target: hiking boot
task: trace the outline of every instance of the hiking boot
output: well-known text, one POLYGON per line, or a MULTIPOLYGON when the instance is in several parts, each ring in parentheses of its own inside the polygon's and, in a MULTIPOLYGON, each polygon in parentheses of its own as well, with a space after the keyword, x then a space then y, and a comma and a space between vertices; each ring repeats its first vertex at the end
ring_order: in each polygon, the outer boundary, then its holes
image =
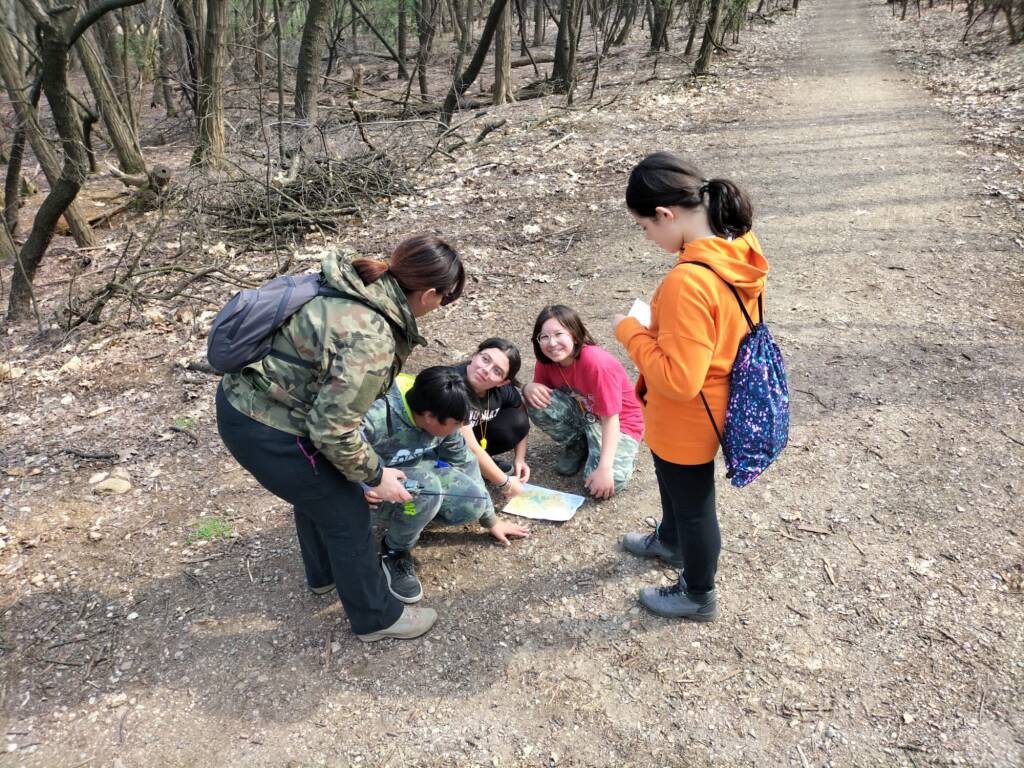
POLYGON ((418 602, 423 596, 422 586, 416 575, 414 562, 408 550, 393 550, 382 543, 381 564, 390 593, 403 603, 410 604, 418 602))
POLYGON ((688 592, 685 582, 681 581, 669 587, 647 587, 640 590, 640 601, 645 608, 660 616, 672 618, 683 618, 700 622, 710 622, 718 618, 719 612, 715 590, 702 594, 688 592))
POLYGON ((555 472, 562 476, 572 476, 578 473, 586 462, 588 451, 587 442, 584 437, 579 437, 564 445, 555 465, 555 472))
POLYGON ((370 633, 357 635, 362 642, 372 642, 388 638, 403 639, 413 639, 426 633, 433 625, 437 618, 437 613, 433 608, 405 606, 401 615, 397 621, 387 628, 370 633))
POLYGON ((326 585, 315 587, 310 587, 311 592, 315 595, 323 595, 335 590, 336 586, 334 582, 326 585))
POLYGON ((633 532, 625 534, 622 540, 622 545, 625 550, 640 557, 649 558, 659 558, 663 561, 677 568, 682 568, 684 564, 680 555, 673 551, 663 542, 658 537, 658 531, 656 529, 648 534, 633 532))

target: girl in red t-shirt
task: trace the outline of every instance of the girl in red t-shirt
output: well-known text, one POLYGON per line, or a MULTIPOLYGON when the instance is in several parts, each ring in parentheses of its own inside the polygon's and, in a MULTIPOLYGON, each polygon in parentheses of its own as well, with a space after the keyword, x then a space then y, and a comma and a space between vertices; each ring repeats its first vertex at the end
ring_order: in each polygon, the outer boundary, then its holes
POLYGON ((551 305, 541 311, 534 325, 533 344, 536 363, 533 382, 524 387, 523 393, 531 420, 562 447, 555 469, 560 475, 571 476, 584 469, 584 485, 595 498, 606 499, 624 488, 633 474, 637 450, 643 437, 643 415, 631 383, 622 364, 593 340, 576 311, 564 305, 551 305))

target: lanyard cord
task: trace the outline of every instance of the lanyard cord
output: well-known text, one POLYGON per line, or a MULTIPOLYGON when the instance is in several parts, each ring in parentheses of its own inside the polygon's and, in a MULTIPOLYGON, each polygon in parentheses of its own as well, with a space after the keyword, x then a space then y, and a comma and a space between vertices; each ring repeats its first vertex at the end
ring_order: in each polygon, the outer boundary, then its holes
POLYGON ((481 414, 480 421, 480 426, 481 438, 479 442, 481 448, 485 450, 487 449, 488 442, 486 436, 487 426, 487 422, 484 417, 489 411, 489 398, 490 390, 488 390, 485 399, 484 410, 481 414))
MULTIPOLYGON (((569 397, 575 402, 582 413, 585 414, 586 410, 581 401, 572 395, 574 388, 569 383, 562 369, 562 366, 558 365, 558 371, 565 385, 570 392, 569 397)), ((572 365, 575 366, 575 360, 572 365)))

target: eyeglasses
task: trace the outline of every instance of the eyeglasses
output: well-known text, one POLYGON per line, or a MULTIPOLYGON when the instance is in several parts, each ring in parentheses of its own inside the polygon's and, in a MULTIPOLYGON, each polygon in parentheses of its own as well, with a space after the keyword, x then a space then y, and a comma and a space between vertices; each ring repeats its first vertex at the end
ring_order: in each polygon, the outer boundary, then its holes
POLYGON ((492 357, 485 352, 477 353, 481 363, 481 370, 495 380, 504 380, 507 376, 507 372, 503 370, 499 364, 495 363, 492 357))
POLYGON ((571 338, 571 334, 565 331, 559 331, 548 334, 541 334, 536 337, 537 342, 542 345, 547 345, 561 341, 567 338, 571 338))

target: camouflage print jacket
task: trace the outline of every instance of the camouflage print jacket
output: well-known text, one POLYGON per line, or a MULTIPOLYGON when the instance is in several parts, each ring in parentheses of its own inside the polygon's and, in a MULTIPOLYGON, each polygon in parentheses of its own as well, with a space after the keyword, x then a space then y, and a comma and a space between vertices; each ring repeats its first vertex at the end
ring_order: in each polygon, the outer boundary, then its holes
POLYGON ((460 430, 444 438, 435 436, 417 426, 404 396, 411 386, 414 377, 403 374, 389 389, 385 397, 375 401, 362 420, 362 434, 378 455, 385 466, 398 468, 415 466, 427 459, 439 459, 470 478, 479 486, 479 493, 486 497, 482 506, 480 524, 489 529, 496 521, 494 509, 482 478, 476 458, 468 448, 460 430))
POLYGON ((360 422, 375 400, 385 393, 415 346, 426 343, 417 330, 416 320, 397 281, 388 272, 371 285, 364 285, 351 263, 352 253, 332 252, 325 254, 321 267, 328 286, 363 297, 378 311, 353 300, 330 297, 316 297, 291 316, 273 338, 273 350, 313 363, 315 367, 307 368, 272 355, 224 377, 222 387, 231 405, 257 421, 290 434, 308 437, 326 458, 349 480, 377 485, 383 472, 376 454, 359 433, 360 422), (395 323, 395 331, 383 315, 395 323))

